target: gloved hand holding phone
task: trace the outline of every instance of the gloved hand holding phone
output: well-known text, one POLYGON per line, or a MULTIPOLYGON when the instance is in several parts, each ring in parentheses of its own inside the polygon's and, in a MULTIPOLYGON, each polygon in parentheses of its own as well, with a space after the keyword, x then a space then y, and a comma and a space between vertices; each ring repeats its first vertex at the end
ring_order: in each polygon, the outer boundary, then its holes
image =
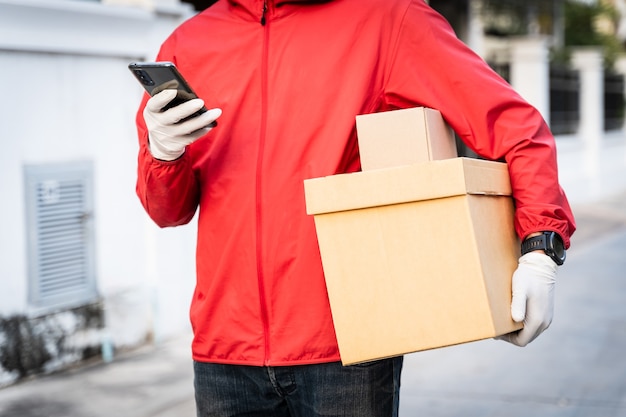
POLYGON ((177 159, 184 153, 185 147, 206 134, 215 126, 215 122, 223 112, 218 107, 189 118, 205 106, 203 100, 198 98, 187 101, 163 111, 162 109, 176 97, 177 91, 173 89, 166 89, 152 96, 147 102, 143 112, 144 119, 149 133, 149 149, 153 156, 158 160, 171 161, 177 159))
POLYGON ((519 265, 512 277, 512 295, 511 314, 514 321, 519 322, 524 322, 524 328, 516 332, 504 335, 497 338, 519 346, 525 346, 537 337, 550 326, 553 318, 554 302, 554 289, 557 271, 557 264, 548 256, 539 252, 531 252, 522 256, 519 260, 519 265))

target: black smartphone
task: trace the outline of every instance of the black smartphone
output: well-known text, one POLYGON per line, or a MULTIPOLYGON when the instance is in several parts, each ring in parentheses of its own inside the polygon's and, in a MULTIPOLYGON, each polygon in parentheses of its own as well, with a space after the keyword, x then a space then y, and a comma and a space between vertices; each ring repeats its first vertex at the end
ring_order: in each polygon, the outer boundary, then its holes
MULTIPOLYGON (((147 92, 152 96, 166 89, 176 89, 177 93, 176 97, 162 109, 163 111, 176 106, 184 102, 198 97, 172 62, 162 61, 164 62, 134 62, 129 64, 128 67, 147 92)), ((182 122, 197 116, 207 111, 207 108, 203 106, 200 110, 179 122, 182 122)), ((214 122, 211 126, 215 126, 218 123, 214 122)))

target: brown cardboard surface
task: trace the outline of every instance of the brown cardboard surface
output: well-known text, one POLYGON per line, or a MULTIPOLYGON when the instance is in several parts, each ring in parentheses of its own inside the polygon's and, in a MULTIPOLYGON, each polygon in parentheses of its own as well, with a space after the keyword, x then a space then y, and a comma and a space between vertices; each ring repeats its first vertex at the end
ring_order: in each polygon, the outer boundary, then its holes
POLYGON ((446 123, 438 110, 422 107, 418 107, 356 116, 357 134, 361 156, 361 165, 363 171, 413 164, 419 162, 452 158, 457 156, 456 144, 453 131, 446 123))
POLYGON ((422 163, 409 166, 305 180, 307 211, 314 216, 333 316, 343 363, 350 364, 493 337, 521 328, 510 319, 511 277, 517 265, 519 245, 513 226, 513 207, 506 164, 463 158, 422 163))

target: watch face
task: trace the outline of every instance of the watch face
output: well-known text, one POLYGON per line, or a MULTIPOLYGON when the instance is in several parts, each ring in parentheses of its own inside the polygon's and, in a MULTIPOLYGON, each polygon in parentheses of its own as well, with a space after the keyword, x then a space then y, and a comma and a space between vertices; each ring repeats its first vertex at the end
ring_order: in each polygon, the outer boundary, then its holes
POLYGON ((560 236, 556 233, 552 232, 549 236, 549 246, 553 252, 555 256, 555 261, 558 265, 562 265, 565 260, 566 254, 564 244, 560 236))

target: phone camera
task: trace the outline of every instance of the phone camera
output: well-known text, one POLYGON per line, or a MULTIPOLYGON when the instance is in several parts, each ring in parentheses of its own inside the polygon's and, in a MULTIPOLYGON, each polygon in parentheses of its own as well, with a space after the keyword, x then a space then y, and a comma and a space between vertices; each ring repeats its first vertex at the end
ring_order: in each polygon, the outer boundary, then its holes
POLYGON ((155 83, 151 77, 144 70, 136 69, 134 72, 136 76, 140 81, 142 84, 150 86, 155 85, 155 83))

